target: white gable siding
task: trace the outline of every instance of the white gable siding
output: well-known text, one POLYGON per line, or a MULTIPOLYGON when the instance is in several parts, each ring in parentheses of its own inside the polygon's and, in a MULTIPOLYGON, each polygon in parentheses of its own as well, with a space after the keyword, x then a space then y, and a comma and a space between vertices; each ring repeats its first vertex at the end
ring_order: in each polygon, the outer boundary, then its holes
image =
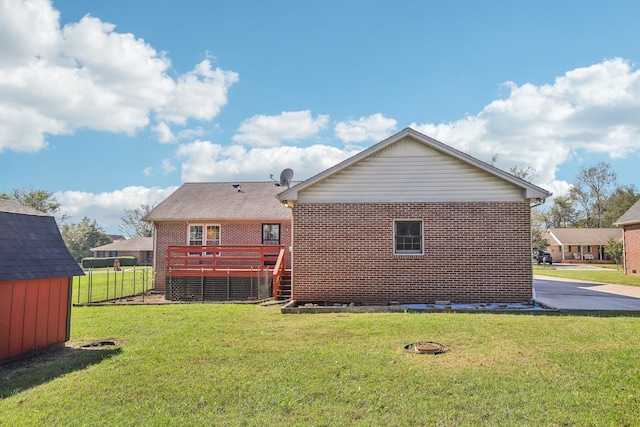
POLYGON ((405 137, 397 142, 301 191, 298 195, 298 202, 322 203, 345 202, 404 202, 423 201, 428 202, 465 201, 521 201, 525 198, 522 189, 510 183, 468 164, 427 146, 409 137, 405 137))

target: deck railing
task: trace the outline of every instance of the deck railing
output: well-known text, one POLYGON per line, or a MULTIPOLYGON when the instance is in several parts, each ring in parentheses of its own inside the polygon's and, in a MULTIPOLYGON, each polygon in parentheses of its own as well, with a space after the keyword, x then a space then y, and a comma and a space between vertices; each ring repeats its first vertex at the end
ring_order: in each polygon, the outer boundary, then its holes
POLYGON ((166 273, 175 276, 230 276, 249 277, 254 274, 258 275, 266 270, 275 272, 278 261, 282 256, 282 265, 286 265, 284 257, 284 245, 261 245, 249 246, 235 245, 231 246, 223 245, 212 245, 200 246, 184 245, 182 246, 169 246, 167 250, 166 267, 166 273))
POLYGON ((279 253, 276 263, 274 267, 273 276, 273 298, 277 300, 279 296, 282 277, 284 276, 286 269, 285 255, 286 251, 282 248, 279 253))

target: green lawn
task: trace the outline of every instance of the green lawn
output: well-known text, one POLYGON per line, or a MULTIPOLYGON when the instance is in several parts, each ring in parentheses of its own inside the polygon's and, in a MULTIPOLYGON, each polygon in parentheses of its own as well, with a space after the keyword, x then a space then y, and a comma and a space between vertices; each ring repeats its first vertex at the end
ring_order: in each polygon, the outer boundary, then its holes
POLYGON ((109 350, 68 350, 61 359, 37 359, 25 368, 0 367, 0 426, 76 426, 93 425, 125 426, 224 425, 237 426, 298 425, 339 426, 462 425, 531 426, 640 425, 640 323, 633 317, 598 317, 485 314, 357 314, 281 315, 278 307, 222 304, 194 304, 190 305, 73 307, 71 345, 75 347, 96 340, 114 339, 120 346, 109 350), (436 341, 450 346, 451 352, 439 355, 406 354, 402 347, 416 341, 436 341))
POLYGON ((541 275, 587 281, 614 284, 640 286, 640 276, 634 275, 625 275, 622 270, 616 270, 614 265, 612 269, 610 265, 597 265, 600 267, 605 267, 607 270, 574 270, 556 269, 555 267, 546 265, 534 265, 533 272, 537 275, 541 275))

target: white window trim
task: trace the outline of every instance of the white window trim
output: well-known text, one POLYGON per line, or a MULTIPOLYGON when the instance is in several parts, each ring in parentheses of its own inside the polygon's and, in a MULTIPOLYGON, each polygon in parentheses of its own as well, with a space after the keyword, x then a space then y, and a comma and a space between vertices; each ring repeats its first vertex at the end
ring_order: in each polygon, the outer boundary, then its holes
POLYGON ((186 245, 190 245, 190 235, 191 231, 190 230, 192 226, 203 226, 203 245, 201 246, 206 246, 206 230, 208 226, 217 226, 219 229, 219 245, 223 244, 222 243, 222 229, 221 224, 217 223, 188 223, 187 226, 186 241, 186 245))
POLYGON ((424 256, 424 251, 425 244, 424 240, 425 238, 424 227, 424 223, 423 219, 419 218, 398 218, 393 220, 393 231, 392 240, 393 252, 394 256, 424 256), (399 222, 406 222, 411 221, 420 222, 421 238, 420 252, 398 252, 396 249, 396 224, 399 222))

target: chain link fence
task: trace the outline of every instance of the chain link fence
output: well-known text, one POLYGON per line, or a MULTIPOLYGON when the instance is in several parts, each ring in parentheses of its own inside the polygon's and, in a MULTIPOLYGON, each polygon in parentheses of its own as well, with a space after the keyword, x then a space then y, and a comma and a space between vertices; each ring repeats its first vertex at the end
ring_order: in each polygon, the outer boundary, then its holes
POLYGON ((77 276, 73 278, 73 288, 72 303, 77 304, 105 302, 136 296, 141 296, 143 297, 153 289, 154 277, 154 272, 153 267, 145 266, 131 266, 133 267, 113 268, 91 268, 85 270, 85 276, 77 276))

